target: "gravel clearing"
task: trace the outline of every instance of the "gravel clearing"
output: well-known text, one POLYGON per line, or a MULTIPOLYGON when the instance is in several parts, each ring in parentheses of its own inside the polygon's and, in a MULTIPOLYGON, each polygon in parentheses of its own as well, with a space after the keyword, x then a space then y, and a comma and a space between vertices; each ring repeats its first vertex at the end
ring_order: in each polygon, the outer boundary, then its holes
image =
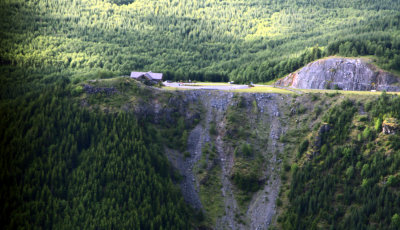
POLYGON ((194 83, 183 83, 185 84, 175 82, 171 83, 164 82, 163 84, 168 87, 180 88, 185 89, 191 89, 210 90, 228 90, 245 89, 250 87, 247 85, 237 85, 233 84, 221 85, 206 85, 194 83))

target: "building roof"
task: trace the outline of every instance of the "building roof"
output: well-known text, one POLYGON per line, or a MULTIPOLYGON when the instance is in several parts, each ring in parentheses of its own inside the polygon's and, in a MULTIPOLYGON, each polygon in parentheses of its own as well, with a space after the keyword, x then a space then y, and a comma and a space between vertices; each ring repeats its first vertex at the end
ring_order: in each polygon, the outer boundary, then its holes
POLYGON ((130 77, 133 78, 137 79, 143 76, 147 77, 150 80, 162 80, 162 78, 163 74, 161 73, 154 73, 150 71, 148 72, 131 72, 131 73, 130 77))

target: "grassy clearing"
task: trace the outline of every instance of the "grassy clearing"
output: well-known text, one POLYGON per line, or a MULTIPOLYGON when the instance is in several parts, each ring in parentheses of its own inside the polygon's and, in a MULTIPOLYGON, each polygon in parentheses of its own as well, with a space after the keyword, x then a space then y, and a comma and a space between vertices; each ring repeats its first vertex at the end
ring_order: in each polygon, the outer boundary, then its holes
POLYGON ((83 100, 87 101, 91 108, 97 107, 103 110, 113 111, 117 111, 123 106, 127 104, 133 104, 137 103, 139 99, 142 101, 148 101, 152 99, 153 95, 150 90, 134 80, 129 78, 125 78, 117 77, 119 78, 104 79, 87 81, 82 83, 78 86, 76 86, 81 88, 82 93, 79 100, 83 100), (100 91, 97 93, 86 93, 83 89, 84 84, 96 89, 96 88, 100 91), (108 92, 103 90, 109 90, 108 92))
MULTIPOLYGON (((225 91, 243 93, 268 93, 291 94, 296 94, 296 92, 311 93, 323 93, 332 94, 355 95, 362 95, 373 96, 371 95, 377 96, 383 93, 380 91, 373 92, 371 91, 354 91, 340 90, 318 89, 299 89, 295 88, 291 91, 287 89, 279 88, 268 86, 256 86, 249 88, 243 89, 227 90, 223 90, 225 91)), ((200 82, 202 83, 197 83, 187 84, 187 86, 193 86, 193 88, 173 87, 165 86, 161 89, 173 91, 182 90, 196 90, 196 86, 229 86, 231 85, 228 83, 226 83, 200 82)), ((400 92, 386 92, 389 94, 395 94, 400 95, 400 92)))
POLYGON ((273 87, 263 86, 257 86, 245 89, 230 90, 230 92, 250 93, 271 93, 288 94, 294 94, 294 92, 287 90, 273 87))
MULTIPOLYGON (((297 89, 295 90, 300 91, 306 93, 336 93, 341 94, 360 95, 380 95, 383 93, 380 91, 373 92, 369 91, 356 91, 338 90, 334 90, 316 89, 297 89)), ((400 92, 386 92, 389 94, 395 94, 400 95, 400 92)))
POLYGON ((258 85, 274 85, 274 83, 279 79, 274 79, 266 82, 256 83, 258 85))
POLYGON ((260 184, 260 179, 262 175, 265 159, 260 155, 262 154, 257 153, 257 156, 247 157, 240 156, 235 158, 235 162, 233 168, 233 175, 232 179, 237 189, 234 190, 234 194, 238 203, 241 212, 244 212, 248 209, 251 199, 255 192, 256 192, 262 188, 262 184, 260 184))

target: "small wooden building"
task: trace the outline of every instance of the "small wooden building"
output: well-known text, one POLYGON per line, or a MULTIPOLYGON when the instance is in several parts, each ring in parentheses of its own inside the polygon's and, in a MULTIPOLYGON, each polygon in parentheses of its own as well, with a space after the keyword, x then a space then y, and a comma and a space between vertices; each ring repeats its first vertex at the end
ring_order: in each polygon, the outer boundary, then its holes
POLYGON ((148 81, 152 83, 157 83, 162 81, 163 74, 161 73, 154 73, 150 71, 148 72, 131 72, 131 73, 130 77, 135 79, 144 81, 148 81))

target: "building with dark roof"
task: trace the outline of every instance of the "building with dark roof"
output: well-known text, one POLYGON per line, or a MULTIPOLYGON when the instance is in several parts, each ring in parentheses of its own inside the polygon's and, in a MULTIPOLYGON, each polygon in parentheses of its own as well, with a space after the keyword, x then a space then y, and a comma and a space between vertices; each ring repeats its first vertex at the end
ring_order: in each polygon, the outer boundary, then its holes
POLYGON ((131 73, 130 77, 135 79, 140 80, 149 81, 153 83, 157 83, 161 81, 162 81, 163 74, 161 73, 154 73, 150 71, 148 72, 131 72, 131 73))

